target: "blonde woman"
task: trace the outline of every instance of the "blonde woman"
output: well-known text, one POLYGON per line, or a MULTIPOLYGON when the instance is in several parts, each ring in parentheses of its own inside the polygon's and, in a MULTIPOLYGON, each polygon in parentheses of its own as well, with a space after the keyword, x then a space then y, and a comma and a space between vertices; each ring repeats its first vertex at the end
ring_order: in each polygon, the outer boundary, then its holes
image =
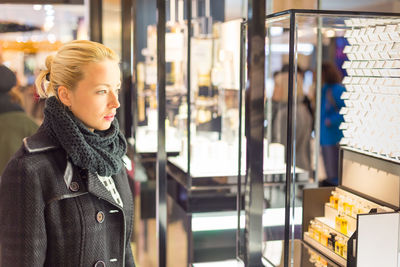
POLYGON ((118 96, 121 84, 120 79, 119 59, 113 51, 101 44, 88 41, 73 41, 63 46, 55 56, 49 56, 46 60, 47 69, 41 72, 36 81, 40 96, 46 98, 45 115, 44 122, 36 134, 24 140, 23 145, 8 164, 2 176, 0 187, 0 266, 22 267, 49 266, 94 267, 109 266, 134 266, 130 243, 132 226, 133 202, 122 160, 126 150, 126 142, 120 131, 115 115, 119 105, 118 96))

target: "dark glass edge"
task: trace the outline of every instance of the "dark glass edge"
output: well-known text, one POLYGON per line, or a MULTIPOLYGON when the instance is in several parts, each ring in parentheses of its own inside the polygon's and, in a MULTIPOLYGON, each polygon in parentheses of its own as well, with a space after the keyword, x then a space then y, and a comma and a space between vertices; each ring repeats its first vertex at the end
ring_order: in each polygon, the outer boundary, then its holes
MULTIPOLYGON (((395 17, 400 16, 400 13, 382 12, 360 11, 335 10, 327 10, 307 9, 290 9, 282 11, 281 11, 267 15, 266 16, 265 18, 267 19, 279 17, 285 15, 296 14, 294 15, 303 14, 310 14, 325 15, 356 16, 376 16, 391 17, 395 17)), ((249 20, 245 20, 244 23, 247 24, 249 20)))

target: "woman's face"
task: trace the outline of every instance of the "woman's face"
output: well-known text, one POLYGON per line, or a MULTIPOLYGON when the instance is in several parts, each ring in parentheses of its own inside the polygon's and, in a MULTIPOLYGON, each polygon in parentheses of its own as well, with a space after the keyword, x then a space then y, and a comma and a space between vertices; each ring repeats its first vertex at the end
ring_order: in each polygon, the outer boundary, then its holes
POLYGON ((96 130, 108 130, 116 114, 116 109, 119 108, 120 104, 118 100, 118 95, 120 90, 121 82, 120 78, 121 74, 118 62, 110 60, 105 60, 97 63, 90 63, 83 68, 84 74, 84 78, 78 82, 77 87, 73 90, 69 91, 70 95, 70 109, 74 115, 86 125, 91 131, 96 130))

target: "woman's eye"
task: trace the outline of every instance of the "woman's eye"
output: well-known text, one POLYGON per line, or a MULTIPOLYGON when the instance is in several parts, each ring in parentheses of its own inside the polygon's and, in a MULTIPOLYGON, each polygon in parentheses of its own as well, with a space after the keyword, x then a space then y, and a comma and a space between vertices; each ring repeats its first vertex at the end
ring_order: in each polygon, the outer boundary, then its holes
POLYGON ((115 88, 115 91, 118 95, 121 91, 121 88, 117 88, 116 90, 115 88))
POLYGON ((100 94, 105 94, 106 92, 106 90, 99 90, 95 93, 102 95, 100 94))

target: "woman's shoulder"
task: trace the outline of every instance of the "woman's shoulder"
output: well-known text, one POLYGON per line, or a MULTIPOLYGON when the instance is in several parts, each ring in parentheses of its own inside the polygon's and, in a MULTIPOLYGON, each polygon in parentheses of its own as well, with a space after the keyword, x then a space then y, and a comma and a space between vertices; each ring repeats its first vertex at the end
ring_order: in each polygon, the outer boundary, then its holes
POLYGON ((51 136, 44 128, 45 127, 40 127, 38 131, 36 133, 29 137, 24 138, 23 141, 23 146, 25 150, 28 154, 34 154, 42 152, 46 152, 54 150, 60 148, 60 146, 58 142, 53 138, 51 136))
POLYGON ((23 143, 19 150, 17 151, 11 159, 9 165, 13 165, 18 168, 30 173, 32 172, 36 172, 40 169, 47 167, 52 164, 50 163, 60 157, 66 158, 65 153, 60 153, 62 149, 60 145, 54 140, 44 131, 40 127, 37 132, 31 136, 23 138, 23 143))
POLYGON ((335 83, 337 84, 333 84, 333 89, 337 91, 344 91, 345 89, 344 85, 343 85, 339 83, 335 83))

